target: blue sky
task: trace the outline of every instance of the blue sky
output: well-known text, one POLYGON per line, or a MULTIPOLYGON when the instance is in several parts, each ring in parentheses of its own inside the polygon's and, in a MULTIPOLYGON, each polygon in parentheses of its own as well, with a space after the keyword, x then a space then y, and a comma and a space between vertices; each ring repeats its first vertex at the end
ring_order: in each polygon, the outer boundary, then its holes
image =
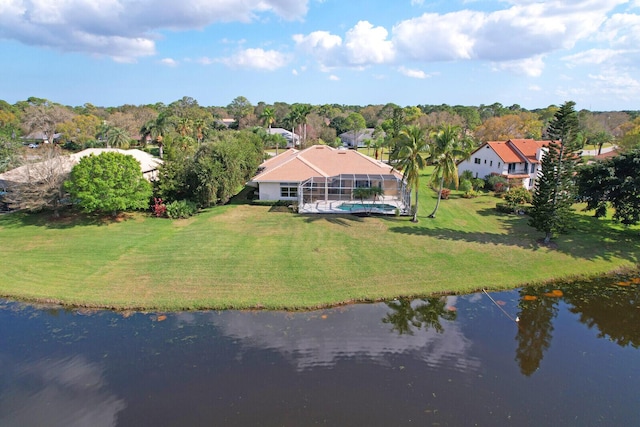
POLYGON ((422 104, 478 105, 495 103, 537 108, 574 99, 578 107, 594 110, 640 110, 640 0, 438 0, 0 0, 0 98, 12 103, 34 95, 72 106, 88 103, 101 106, 171 102, 188 95, 203 105, 225 106, 241 94, 253 103, 294 102, 364 105, 393 102, 403 106, 422 104))

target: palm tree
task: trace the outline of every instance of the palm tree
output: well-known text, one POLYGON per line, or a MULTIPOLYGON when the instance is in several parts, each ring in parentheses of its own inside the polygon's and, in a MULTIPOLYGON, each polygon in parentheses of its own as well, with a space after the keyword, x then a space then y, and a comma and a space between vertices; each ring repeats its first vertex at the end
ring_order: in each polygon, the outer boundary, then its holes
POLYGON ((295 149, 295 128, 302 122, 302 118, 300 112, 297 108, 292 108, 285 118, 285 122, 291 127, 292 131, 292 144, 295 149))
POLYGON ((307 116, 312 112, 312 107, 308 104, 294 104, 291 109, 285 120, 291 125, 292 129, 292 133, 295 134, 295 130, 296 126, 304 126, 302 132, 298 132, 301 134, 302 138, 301 146, 304 147, 306 143, 306 132, 307 116))
MULTIPOLYGON (((260 118, 263 122, 264 126, 268 128, 268 134, 271 135, 271 127, 274 122, 275 124, 276 118, 275 111, 273 108, 269 107, 265 107, 261 115, 260 114, 260 118)), ((278 155, 278 145, 280 144, 276 144, 276 155, 278 155)))
POLYGON ((275 111, 273 108, 269 107, 265 107, 261 115, 260 114, 260 118, 263 122, 264 126, 268 128, 270 130, 273 123, 275 123, 276 119, 275 111))
POLYGON ((301 122, 300 122, 303 126, 303 130, 302 134, 303 147, 306 147, 307 135, 307 127, 308 115, 311 113, 312 109, 311 105, 307 104, 298 104, 300 105, 295 107, 298 109, 301 122))
POLYGON ((439 179, 439 186, 437 202, 435 208, 428 218, 435 218, 440 202, 443 188, 445 184, 454 184, 455 188, 458 188, 459 181, 457 163, 460 160, 466 159, 471 154, 472 144, 467 138, 460 139, 460 127, 445 124, 441 126, 437 133, 432 135, 433 142, 431 148, 431 163, 436 166, 431 177, 432 184, 439 179))
POLYGON ((409 190, 414 189, 415 197, 415 205, 413 211, 413 215, 412 222, 418 222, 417 216, 418 210, 418 199, 420 172, 426 165, 426 161, 422 153, 427 152, 429 147, 425 130, 423 128, 414 125, 406 128, 400 132, 400 143, 403 145, 399 152, 398 166, 403 172, 403 178, 406 182, 409 190))
POLYGON ((192 120, 188 118, 179 118, 176 123, 176 131, 183 137, 185 137, 189 135, 192 131, 192 120))
POLYGON ((111 127, 107 132, 107 146, 119 148, 129 148, 130 141, 130 137, 126 130, 116 127, 111 127))
POLYGON ((148 134, 154 140, 155 140, 158 145, 159 149, 159 157, 163 159, 163 143, 164 135, 169 132, 169 127, 170 125, 167 116, 160 114, 155 120, 151 120, 146 123, 141 129, 141 133, 145 139, 148 134))
POLYGON ((198 118, 193 121, 193 125, 195 129, 195 133, 197 142, 198 144, 202 143, 203 140, 206 132, 207 126, 207 122, 208 121, 203 118, 198 118))

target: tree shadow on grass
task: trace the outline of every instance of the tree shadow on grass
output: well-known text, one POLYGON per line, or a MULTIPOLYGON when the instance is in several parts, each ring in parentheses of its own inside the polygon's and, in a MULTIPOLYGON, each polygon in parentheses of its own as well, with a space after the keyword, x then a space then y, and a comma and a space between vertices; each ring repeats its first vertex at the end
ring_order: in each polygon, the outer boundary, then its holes
POLYGON ((305 218, 305 222, 309 223, 320 222, 326 222, 337 225, 346 227, 350 227, 353 222, 361 223, 364 222, 363 217, 356 215, 329 214, 303 214, 299 215, 305 218))
POLYGON ((116 216, 92 214, 85 214, 72 210, 63 210, 57 218, 50 212, 29 213, 21 212, 14 212, 0 216, 0 229, 5 228, 15 228, 29 226, 45 227, 51 229, 65 229, 86 226, 104 226, 129 220, 133 218, 135 214, 129 213, 121 213, 116 216))
MULTIPOLYGON (((640 262, 640 234, 638 227, 624 229, 611 220, 606 220, 575 214, 574 227, 565 234, 555 236, 549 248, 576 258, 588 260, 602 259, 604 260, 621 259, 635 263, 640 262)), ((494 245, 512 246, 523 249, 535 251, 545 247, 542 243, 543 234, 528 225, 528 216, 501 214, 492 209, 479 210, 478 215, 489 216, 498 216, 505 233, 495 233, 489 232, 456 230, 437 227, 437 219, 428 219, 424 221, 434 221, 416 226, 390 226, 388 231, 397 233, 429 237, 445 240, 494 245)))

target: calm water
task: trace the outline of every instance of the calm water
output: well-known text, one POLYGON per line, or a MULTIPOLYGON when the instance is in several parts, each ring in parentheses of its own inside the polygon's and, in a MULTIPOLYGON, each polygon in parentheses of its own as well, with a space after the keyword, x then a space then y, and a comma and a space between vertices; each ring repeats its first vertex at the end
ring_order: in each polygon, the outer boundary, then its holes
POLYGON ((120 313, 38 308, 0 300, 0 426, 194 426, 235 425, 294 426, 309 425, 366 426, 443 425, 518 426, 569 425, 640 426, 640 286, 627 277, 622 284, 563 286, 490 294, 495 303, 485 294, 361 305, 305 313, 253 312, 120 313))

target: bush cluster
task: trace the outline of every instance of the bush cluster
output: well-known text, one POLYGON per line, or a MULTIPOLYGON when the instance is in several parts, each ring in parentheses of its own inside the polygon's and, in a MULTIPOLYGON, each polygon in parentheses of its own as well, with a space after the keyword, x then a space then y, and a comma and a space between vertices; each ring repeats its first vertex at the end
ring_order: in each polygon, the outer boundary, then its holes
POLYGON ((186 200, 178 200, 166 204, 166 213, 167 217, 172 219, 187 218, 194 215, 197 211, 197 206, 193 202, 186 200))

